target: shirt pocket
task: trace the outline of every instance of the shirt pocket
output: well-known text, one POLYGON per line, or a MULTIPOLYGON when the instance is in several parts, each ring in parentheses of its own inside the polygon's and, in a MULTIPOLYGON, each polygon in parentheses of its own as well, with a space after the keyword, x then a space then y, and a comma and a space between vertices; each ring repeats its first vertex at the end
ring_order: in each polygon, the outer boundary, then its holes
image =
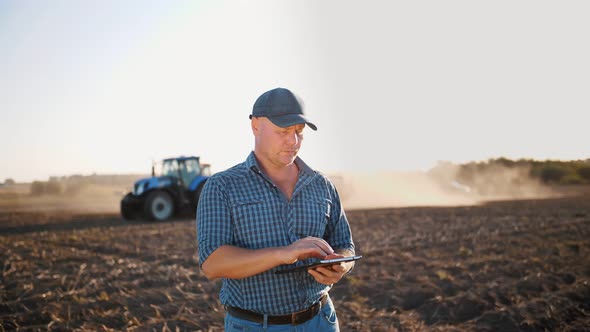
POLYGON ((300 237, 311 236, 321 238, 323 238, 326 232, 326 229, 330 221, 331 205, 331 201, 328 199, 313 199, 307 198, 303 200, 303 208, 298 211, 299 215, 294 226, 296 234, 297 232, 300 237))
POLYGON ((283 230, 280 224, 279 219, 272 207, 262 199, 252 199, 234 203, 232 207, 232 211, 234 226, 234 243, 239 247, 251 249, 259 249, 279 245, 278 239, 282 238, 283 230))

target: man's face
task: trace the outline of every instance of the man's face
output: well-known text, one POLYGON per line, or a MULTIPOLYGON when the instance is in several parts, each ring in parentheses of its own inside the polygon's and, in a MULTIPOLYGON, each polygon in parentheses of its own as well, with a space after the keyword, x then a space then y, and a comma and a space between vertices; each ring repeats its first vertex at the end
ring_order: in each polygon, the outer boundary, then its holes
POLYGON ((303 135, 304 124, 300 124, 284 128, 275 125, 266 117, 254 118, 252 122, 252 127, 255 137, 256 151, 260 158, 264 158, 265 160, 278 167, 282 167, 287 166, 293 163, 301 146, 303 135))

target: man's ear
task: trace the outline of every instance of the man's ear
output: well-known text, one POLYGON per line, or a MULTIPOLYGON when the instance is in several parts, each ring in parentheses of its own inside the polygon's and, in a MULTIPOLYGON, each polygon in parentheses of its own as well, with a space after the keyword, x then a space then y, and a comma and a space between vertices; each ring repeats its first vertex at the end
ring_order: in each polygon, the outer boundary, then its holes
POLYGON ((251 128, 254 135, 256 137, 260 130, 260 122, 258 118, 254 117, 252 117, 251 122, 251 128))

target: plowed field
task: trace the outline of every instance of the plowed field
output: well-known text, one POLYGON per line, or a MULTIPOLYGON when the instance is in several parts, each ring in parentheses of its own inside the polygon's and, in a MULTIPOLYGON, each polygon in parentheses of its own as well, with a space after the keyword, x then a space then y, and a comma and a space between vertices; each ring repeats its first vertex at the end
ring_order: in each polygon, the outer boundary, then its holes
MULTIPOLYGON (((342 331, 589 331, 590 326, 590 195, 565 198, 497 202, 465 207, 401 208, 348 211, 358 253, 364 256, 350 275, 334 287, 331 294, 337 309, 342 331)), ((125 222, 116 214, 79 214, 55 211, 39 212, 13 212, 2 210, 0 216, 0 331, 122 331, 221 331, 224 313, 217 294, 220 283, 207 280, 198 270, 195 223, 187 218, 164 223, 125 222)))

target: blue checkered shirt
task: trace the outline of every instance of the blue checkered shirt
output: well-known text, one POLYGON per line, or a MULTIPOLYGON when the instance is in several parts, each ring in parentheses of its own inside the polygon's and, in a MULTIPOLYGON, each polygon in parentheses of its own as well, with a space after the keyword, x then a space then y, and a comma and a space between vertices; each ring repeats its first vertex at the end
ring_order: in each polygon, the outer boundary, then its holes
MULTIPOLYGON (((336 189, 326 176, 314 171, 298 157, 295 161, 301 171, 290 202, 267 176, 259 170, 253 151, 245 162, 210 177, 202 191, 197 210, 197 234, 200 265, 220 246, 228 245, 251 249, 286 246, 306 236, 311 236, 325 239, 334 250, 345 249, 354 251, 350 228, 336 189)), ((316 282, 310 274, 304 271, 277 275, 275 271, 295 265, 281 265, 259 274, 241 279, 223 279, 220 295, 220 299, 223 304, 270 315, 283 315, 302 310, 317 302, 331 287, 316 282)), ((298 266, 306 261, 297 261, 298 266)))

